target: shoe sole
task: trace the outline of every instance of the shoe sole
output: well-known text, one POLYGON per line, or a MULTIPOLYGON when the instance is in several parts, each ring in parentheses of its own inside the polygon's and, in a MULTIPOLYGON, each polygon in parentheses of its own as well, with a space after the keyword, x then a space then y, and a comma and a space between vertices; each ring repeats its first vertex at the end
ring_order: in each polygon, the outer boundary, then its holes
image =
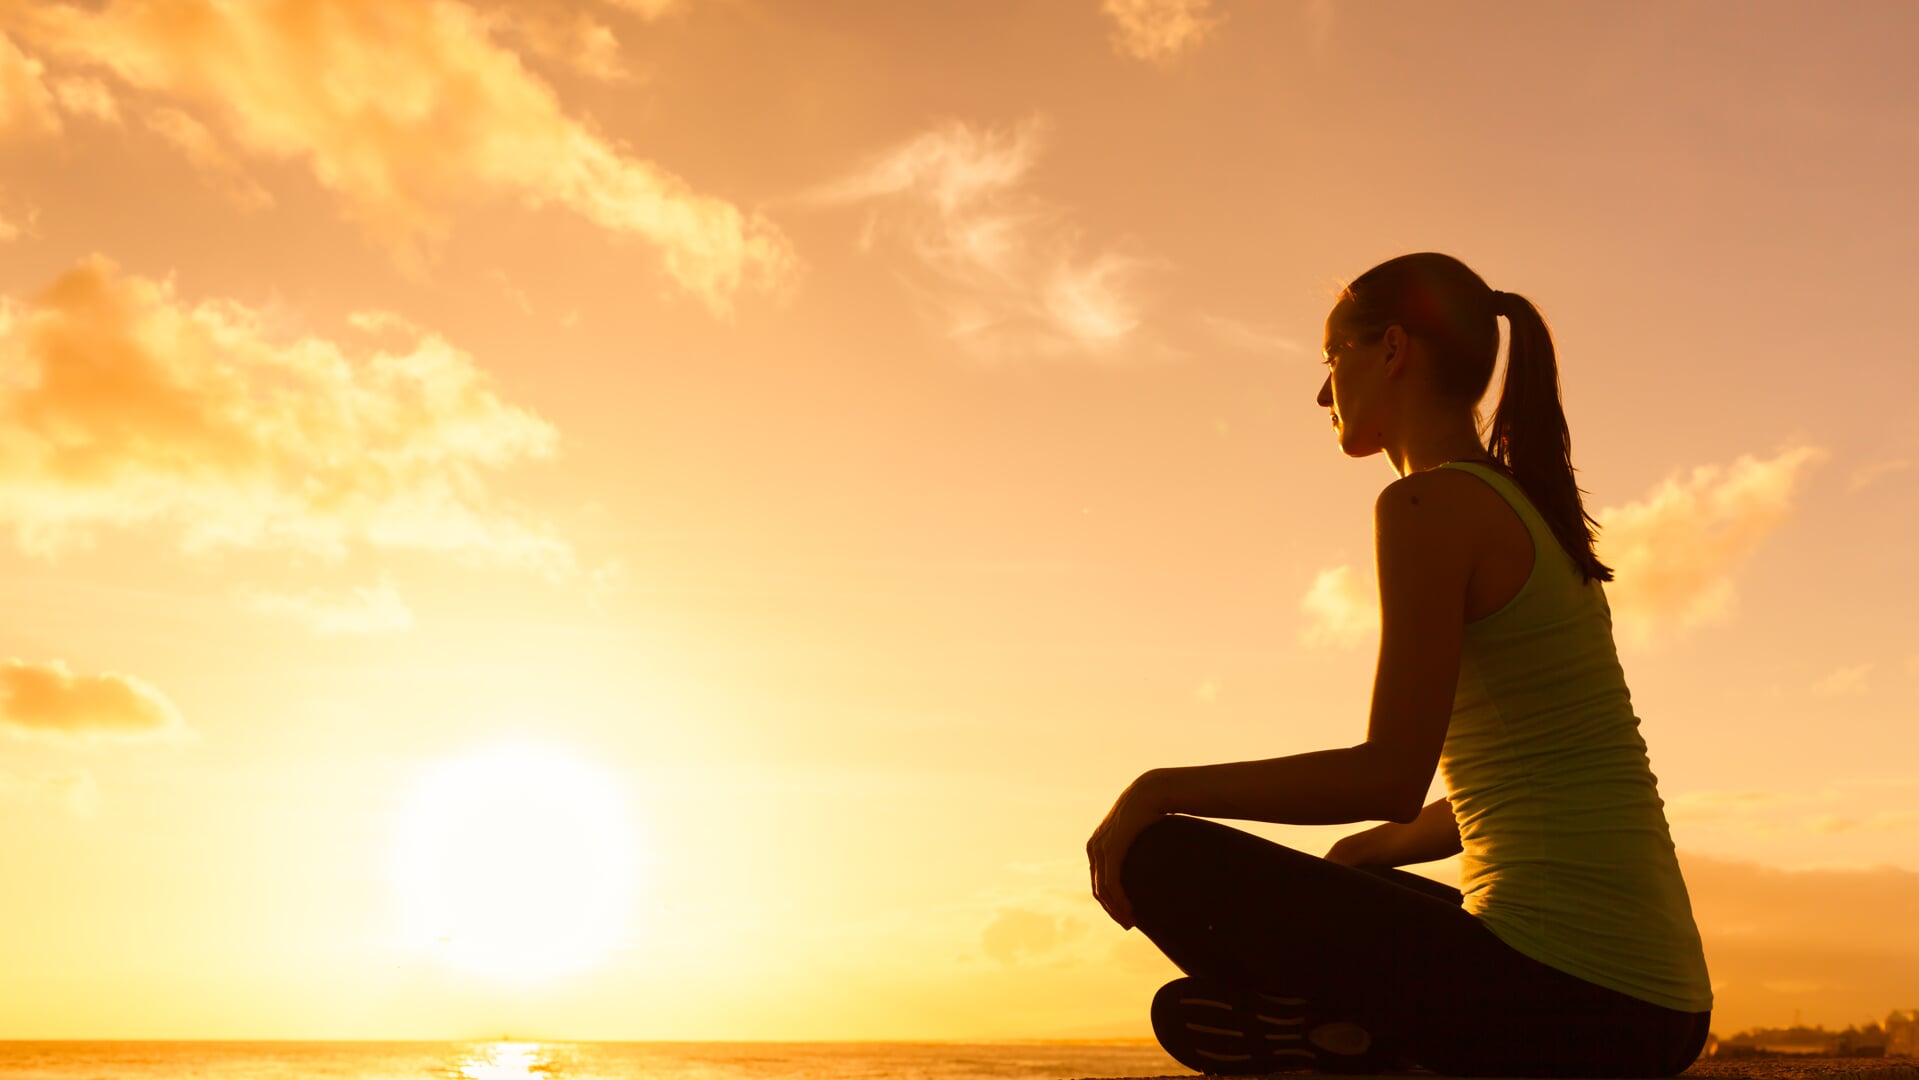
POLYGON ((1179 1063, 1201 1073, 1250 1074, 1291 1067, 1324 1068, 1350 1072, 1374 1065, 1366 1055, 1373 1042, 1370 1032, 1356 1023, 1313 1016, 1305 1000, 1240 989, 1220 980, 1191 975, 1164 985, 1154 999, 1151 1012, 1154 1031, 1162 1047, 1179 1063))

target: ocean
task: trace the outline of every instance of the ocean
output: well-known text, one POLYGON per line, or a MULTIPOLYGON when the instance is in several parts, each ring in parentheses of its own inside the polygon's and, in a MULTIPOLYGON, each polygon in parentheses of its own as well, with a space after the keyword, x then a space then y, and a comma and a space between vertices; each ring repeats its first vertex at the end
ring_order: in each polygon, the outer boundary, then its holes
POLYGON ((939 1043, 593 1042, 362 1042, 0 1041, 0 1078, 7 1080, 464 1080, 950 1080, 1063 1080, 1088 1077, 1194 1075, 1151 1043, 1052 1042, 939 1043))

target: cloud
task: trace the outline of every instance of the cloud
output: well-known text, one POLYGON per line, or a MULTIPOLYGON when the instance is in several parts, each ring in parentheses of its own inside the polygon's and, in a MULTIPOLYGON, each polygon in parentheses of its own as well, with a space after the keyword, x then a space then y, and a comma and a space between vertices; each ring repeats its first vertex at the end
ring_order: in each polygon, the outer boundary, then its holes
POLYGON ((1814 684, 1813 692, 1821 696, 1838 696, 1863 693, 1866 689, 1866 677, 1873 666, 1870 662, 1838 669, 1814 684))
POLYGON ((383 579, 378 584, 354 586, 341 595, 316 589, 296 594, 257 590, 242 591, 241 602, 255 611, 290 617, 307 624, 314 631, 324 635, 385 633, 410 629, 415 617, 390 580, 383 579))
POLYGON ((1626 643, 1643 646, 1671 627, 1689 628, 1727 620, 1736 600, 1732 574, 1768 534, 1788 520, 1793 494, 1806 469, 1830 456, 1824 449, 1803 446, 1785 450, 1767 461, 1743 454, 1728 468, 1710 463, 1668 478, 1644 499, 1601 511, 1597 516, 1603 528, 1597 547, 1599 557, 1615 569, 1618 577, 1606 587, 1616 634, 1626 643))
POLYGON ((1125 56, 1156 63, 1169 63, 1195 48, 1209 36, 1224 17, 1213 13, 1211 0, 1102 0, 1102 10, 1113 23, 1111 38, 1114 48, 1125 56))
MULTIPOLYGON (((1596 514, 1603 527, 1598 555, 1616 570, 1616 580, 1606 586, 1617 639, 1642 646, 1670 626, 1690 627, 1725 619, 1735 600, 1731 574, 1764 537, 1787 520, 1793 491, 1804 469, 1828 457, 1823 449, 1799 446, 1764 462, 1744 454, 1728 469, 1715 465, 1696 466, 1687 477, 1670 477, 1643 500, 1596 514)), ((1310 621, 1301 639, 1307 645, 1353 646, 1378 631, 1377 589, 1369 574, 1363 584, 1349 567, 1342 566, 1319 573, 1300 604, 1310 621)), ((1846 692, 1862 684, 1865 668, 1839 671, 1821 684, 1829 692, 1846 692)))
POLYGON ((61 108, 71 114, 85 116, 101 122, 118 125, 121 119, 116 99, 105 84, 96 79, 84 77, 66 77, 53 80, 52 89, 61 108))
POLYGON ((217 180, 229 198, 243 211, 257 211, 274 205, 273 197, 248 176, 245 171, 225 150, 214 135, 201 123, 182 111, 169 107, 153 109, 147 116, 147 127, 183 152, 191 163, 217 180))
POLYGON ((1715 986, 1715 1028, 1723 1031, 1785 1022, 1794 1009, 1804 1009, 1805 1022, 1835 1025, 1880 1017, 1919 984, 1919 939, 1905 931, 1919 907, 1919 872, 1898 868, 1787 870, 1682 851, 1680 858, 1715 986))
POLYGON ((1221 344, 1234 349, 1257 353, 1287 352, 1296 354, 1305 352, 1305 347, 1298 338, 1270 326, 1263 326, 1227 317, 1209 314, 1202 314, 1197 317, 1201 327, 1213 338, 1221 344))
POLYGON ((1803 994, 1817 991, 1825 988, 1827 984, 1816 980, 1800 980, 1786 979, 1784 980, 1767 980, 1760 983, 1762 989, 1779 994, 1803 994))
POLYGON ((822 205, 864 204, 871 207, 860 241, 869 250, 881 242, 901 244, 917 261, 920 272, 903 278, 910 295, 956 344, 980 356, 1099 356, 1136 341, 1142 321, 1138 277, 1159 262, 1108 247, 1086 252, 1065 210, 1021 190, 1040 153, 1046 125, 1037 114, 1007 128, 979 128, 949 120, 880 154, 849 175, 806 194, 803 200, 822 205))
POLYGON ((1886 807, 1909 804, 1909 782, 1854 778, 1816 790, 1710 790, 1680 793, 1664 797, 1666 819, 1676 829, 1686 831, 1719 828, 1772 837, 1829 835, 1856 832, 1901 832, 1919 827, 1919 813, 1886 807))
POLYGON ((360 330, 390 339, 393 349, 292 334, 267 313, 225 298, 190 304, 175 297, 173 284, 120 273, 113 262, 96 254, 25 302, 0 296, 0 521, 12 526, 19 547, 39 557, 93 544, 96 529, 154 522, 177 528, 183 550, 196 555, 225 549, 283 549, 339 560, 352 544, 446 553, 470 562, 531 567, 555 576, 572 568, 573 551, 546 528, 498 506, 485 481, 488 471, 556 455, 557 433, 546 421, 505 401, 470 357, 441 338, 388 314, 362 313, 349 320, 360 330))
POLYGON ((1380 630, 1376 591, 1362 587, 1355 579, 1350 567, 1341 565, 1318 573, 1301 602, 1301 609, 1307 617, 1308 625, 1301 635, 1301 642, 1309 646, 1352 647, 1380 630))
POLYGON ((503 268, 496 267, 489 272, 488 277, 500 286, 503 293, 521 313, 529 316, 534 313, 534 308, 526 292, 511 281, 503 268))
POLYGON ((44 774, 30 777, 0 773, 0 799, 17 799, 29 802, 54 802, 79 817, 90 817, 97 813, 99 802, 98 789, 90 773, 82 770, 44 774))
MULTIPOLYGON (((303 161, 321 185, 341 195, 347 211, 412 274, 423 277, 447 232, 450 211, 479 199, 513 196, 532 208, 556 203, 615 233, 637 235, 655 247, 673 284, 724 317, 742 290, 782 291, 794 281, 800 264, 782 233, 759 215, 692 189, 684 180, 564 112, 553 89, 492 38, 488 16, 453 0, 424 4, 361 0, 279 0, 217 5, 204 0, 134 0, 97 9, 33 1, 8 7, 9 30, 50 57, 106 69, 136 91, 160 97, 225 132, 241 149, 267 159, 303 161)), ((24 71, 18 52, 0 56, 0 73, 24 71)))
POLYGON ((44 136, 58 134, 62 126, 54 105, 54 98, 42 78, 44 63, 25 55, 8 36, 0 33, 0 138, 16 135, 29 136, 44 136))
POLYGON ((612 6, 623 9, 648 20, 657 19, 680 10, 686 6, 686 0, 607 0, 612 6))
POLYGON ((512 5, 485 12, 489 26, 514 36, 533 52, 544 59, 561 64, 587 77, 609 82, 629 80, 632 75, 625 65, 617 37, 610 28, 596 20, 589 11, 567 5, 520 0, 512 5))
POLYGON ((33 227, 38 218, 39 212, 37 208, 29 208, 24 226, 0 215, 0 242, 8 242, 18 239, 22 234, 33 235, 33 227))
POLYGON ((17 735, 87 740, 147 741, 178 737, 187 727, 177 707, 161 692, 138 678, 116 674, 76 675, 61 662, 35 663, 12 659, 0 662, 0 729, 17 735))
POLYGON ((1336 10, 1333 0, 1307 0, 1304 11, 1313 50, 1317 53, 1323 53, 1330 43, 1335 23, 1336 10))
POLYGON ((1855 469, 1849 481, 1849 490, 1855 492, 1862 490, 1885 476, 1911 468, 1912 463, 1904 459, 1890 459, 1872 463, 1855 469))
POLYGON ((1831 834, 1856 831, 1903 831, 1919 824, 1919 813, 1893 811, 1876 814, 1866 817, 1832 814, 1817 815, 1807 820, 1804 825, 1805 831, 1820 834, 1831 834))
POLYGON ((1736 791, 1708 790, 1682 793, 1664 798, 1665 812, 1669 822, 1676 823, 1716 820, 1739 815, 1757 808, 1775 805, 1785 797, 1780 793, 1748 790, 1736 791))
POLYGON ((586 593, 589 606, 595 610, 603 610, 612 599, 627 591, 629 584, 629 572, 624 561, 613 557, 587 573, 586 593))
POLYGON ((982 933, 981 948, 985 954, 1005 965, 1012 965, 1023 957, 1036 958, 1052 952, 1057 947, 1075 937, 1086 928, 1083 921, 1074 917, 1018 908, 1007 908, 1000 911, 982 933))

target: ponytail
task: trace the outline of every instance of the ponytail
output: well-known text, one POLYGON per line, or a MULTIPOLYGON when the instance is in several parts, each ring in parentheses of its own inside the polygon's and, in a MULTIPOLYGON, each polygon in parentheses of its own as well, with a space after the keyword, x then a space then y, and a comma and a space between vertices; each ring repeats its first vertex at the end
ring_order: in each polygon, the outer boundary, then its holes
POLYGON ((1494 311, 1508 318, 1509 342, 1506 375, 1488 435, 1488 453, 1503 464, 1534 503, 1586 580, 1613 581, 1613 571, 1596 558, 1593 531, 1600 524, 1584 511, 1571 462, 1571 440, 1561 402, 1555 350, 1546 323, 1534 305, 1521 295, 1494 291, 1494 311))

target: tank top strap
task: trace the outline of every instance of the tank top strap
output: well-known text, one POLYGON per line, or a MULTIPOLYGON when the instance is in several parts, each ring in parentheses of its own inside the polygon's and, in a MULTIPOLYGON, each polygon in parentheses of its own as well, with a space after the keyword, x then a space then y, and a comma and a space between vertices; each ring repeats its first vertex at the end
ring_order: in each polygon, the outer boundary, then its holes
POLYGON ((1471 461, 1453 461, 1442 464, 1439 468, 1451 468, 1467 471, 1483 479, 1507 501, 1520 516, 1537 540, 1543 530, 1549 537, 1552 531, 1517 481, 1501 469, 1486 463, 1471 461))

